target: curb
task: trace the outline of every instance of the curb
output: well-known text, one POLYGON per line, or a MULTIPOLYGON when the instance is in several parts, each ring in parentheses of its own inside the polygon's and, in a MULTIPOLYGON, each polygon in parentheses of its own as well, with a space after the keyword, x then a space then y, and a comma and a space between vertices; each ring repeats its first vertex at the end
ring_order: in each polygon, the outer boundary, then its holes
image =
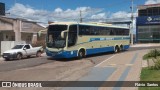
POLYGON ((160 44, 136 44, 129 47, 149 47, 156 46, 160 46, 160 44))

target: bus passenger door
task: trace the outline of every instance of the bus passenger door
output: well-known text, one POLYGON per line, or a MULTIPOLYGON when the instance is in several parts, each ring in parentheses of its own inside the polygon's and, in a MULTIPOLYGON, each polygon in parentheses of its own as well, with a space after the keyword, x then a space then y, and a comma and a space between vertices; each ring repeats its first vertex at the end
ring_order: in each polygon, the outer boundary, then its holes
POLYGON ((77 25, 72 25, 69 27, 68 38, 68 47, 73 46, 76 44, 77 38, 77 25))

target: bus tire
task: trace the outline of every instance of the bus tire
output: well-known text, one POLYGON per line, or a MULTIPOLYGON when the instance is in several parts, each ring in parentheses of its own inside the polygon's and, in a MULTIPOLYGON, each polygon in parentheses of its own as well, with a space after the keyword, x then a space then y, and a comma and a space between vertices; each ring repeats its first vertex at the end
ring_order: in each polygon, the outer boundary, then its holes
POLYGON ((118 46, 115 46, 114 53, 118 53, 120 50, 118 46))
POLYGON ((120 51, 123 51, 123 45, 120 46, 120 51))
POLYGON ((83 49, 79 50, 78 54, 78 58, 81 59, 85 57, 85 51, 86 50, 83 49))

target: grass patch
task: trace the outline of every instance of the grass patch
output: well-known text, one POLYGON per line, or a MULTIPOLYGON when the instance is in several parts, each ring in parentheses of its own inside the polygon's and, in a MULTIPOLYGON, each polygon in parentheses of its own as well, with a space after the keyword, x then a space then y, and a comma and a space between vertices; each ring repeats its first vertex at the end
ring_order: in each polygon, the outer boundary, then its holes
MULTIPOLYGON (((149 69, 147 68, 143 68, 141 72, 140 80, 143 81, 160 81, 160 70, 149 69)), ((160 87, 139 87, 139 90, 160 90, 160 87)))

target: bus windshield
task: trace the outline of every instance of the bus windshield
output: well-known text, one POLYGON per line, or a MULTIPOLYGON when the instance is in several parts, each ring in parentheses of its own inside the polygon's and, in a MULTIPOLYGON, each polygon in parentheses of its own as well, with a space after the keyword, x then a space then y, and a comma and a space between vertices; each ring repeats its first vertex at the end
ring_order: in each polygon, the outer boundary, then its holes
POLYGON ((48 27, 48 31, 47 34, 48 32, 47 37, 47 47, 52 48, 64 48, 66 44, 66 37, 64 38, 61 37, 61 32, 65 30, 67 30, 67 25, 51 25, 48 27))

